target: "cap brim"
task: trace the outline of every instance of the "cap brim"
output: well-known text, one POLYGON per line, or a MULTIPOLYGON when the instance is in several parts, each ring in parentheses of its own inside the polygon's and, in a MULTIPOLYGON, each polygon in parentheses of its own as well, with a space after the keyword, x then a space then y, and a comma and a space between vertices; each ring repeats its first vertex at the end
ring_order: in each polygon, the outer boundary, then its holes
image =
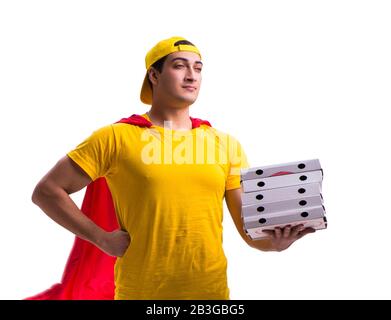
POLYGON ((148 74, 146 74, 144 79, 141 91, 140 96, 141 101, 146 104, 152 105, 152 90, 148 81, 148 74))

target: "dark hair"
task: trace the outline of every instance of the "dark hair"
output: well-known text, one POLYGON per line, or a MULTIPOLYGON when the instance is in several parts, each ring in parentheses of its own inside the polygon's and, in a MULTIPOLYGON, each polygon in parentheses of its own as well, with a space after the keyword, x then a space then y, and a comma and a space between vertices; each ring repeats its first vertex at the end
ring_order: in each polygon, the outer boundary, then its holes
MULTIPOLYGON (((167 55, 154 62, 151 66, 152 67, 160 73, 161 73, 163 69, 164 63, 166 61, 167 55)), ((194 44, 189 41, 185 40, 180 40, 176 42, 175 42, 174 46, 183 45, 189 45, 194 46, 194 44)), ((151 80, 150 82, 149 76, 146 77, 151 88, 152 89, 153 87, 151 80)))
MULTIPOLYGON (((160 73, 162 72, 164 63, 167 57, 168 56, 165 56, 163 57, 151 65, 151 67, 152 67, 158 71, 160 73)), ((147 76, 147 79, 149 84, 152 90, 153 86, 152 83, 149 78, 149 76, 147 76)))

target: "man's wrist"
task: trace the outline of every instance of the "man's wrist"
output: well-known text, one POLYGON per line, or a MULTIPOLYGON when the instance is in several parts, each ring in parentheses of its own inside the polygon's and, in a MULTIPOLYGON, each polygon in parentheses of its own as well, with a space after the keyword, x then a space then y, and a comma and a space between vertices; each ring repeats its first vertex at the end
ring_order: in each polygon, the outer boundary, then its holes
POLYGON ((105 246, 105 245, 107 241, 107 232, 98 226, 96 226, 91 234, 90 241, 92 243, 98 247, 100 248, 105 246))

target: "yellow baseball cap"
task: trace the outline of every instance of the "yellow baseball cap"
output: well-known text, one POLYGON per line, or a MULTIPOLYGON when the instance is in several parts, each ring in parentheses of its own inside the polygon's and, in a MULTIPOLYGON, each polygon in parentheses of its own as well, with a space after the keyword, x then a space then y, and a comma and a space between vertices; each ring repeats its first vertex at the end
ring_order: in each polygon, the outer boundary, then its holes
MULTIPOLYGON (((166 39, 159 42, 148 52, 145 58, 145 63, 147 71, 155 62, 171 53, 179 51, 188 51, 196 53, 201 57, 201 55, 197 47, 188 43, 183 45, 183 41, 188 42, 185 38, 179 37, 172 37, 167 39, 166 39)), ((152 103, 152 90, 148 81, 148 73, 146 73, 143 83, 140 96, 142 102, 151 105, 152 103)))

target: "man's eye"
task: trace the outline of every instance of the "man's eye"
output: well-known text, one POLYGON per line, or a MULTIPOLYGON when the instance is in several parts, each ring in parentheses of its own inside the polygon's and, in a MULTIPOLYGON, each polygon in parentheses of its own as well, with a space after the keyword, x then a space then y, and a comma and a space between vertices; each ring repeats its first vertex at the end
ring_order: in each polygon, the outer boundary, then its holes
POLYGON ((198 71, 201 72, 202 70, 202 68, 194 68, 198 71))
POLYGON ((179 64, 174 66, 177 68, 178 67, 184 67, 184 65, 179 64))

